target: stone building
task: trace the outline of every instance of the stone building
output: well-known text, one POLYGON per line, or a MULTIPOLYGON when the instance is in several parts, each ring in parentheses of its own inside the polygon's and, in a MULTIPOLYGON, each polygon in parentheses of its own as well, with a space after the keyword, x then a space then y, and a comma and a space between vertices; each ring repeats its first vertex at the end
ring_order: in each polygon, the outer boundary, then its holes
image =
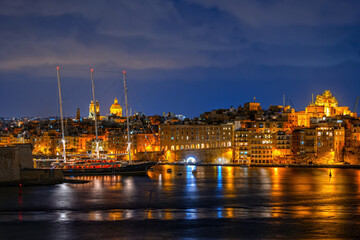
POLYGON ((111 105, 110 110, 110 115, 120 117, 122 117, 122 108, 118 102, 117 98, 115 98, 114 101, 115 102, 111 105))
POLYGON ((256 163, 269 164, 273 163, 273 152, 275 143, 274 142, 274 134, 269 131, 267 132, 253 132, 249 134, 249 139, 250 159, 251 163, 256 163))
POLYGON ((57 169, 34 169, 32 154, 31 144, 13 144, 15 145, 4 146, 0 147, 0 185, 9 186, 21 184, 26 185, 34 185, 55 184, 63 182, 63 175, 61 170, 57 169))
POLYGON ((187 161, 190 157, 198 162, 219 163, 230 163, 233 159, 232 145, 233 137, 233 124, 208 125, 196 124, 189 125, 162 125, 159 127, 160 141, 160 148, 165 154, 165 159, 171 162, 176 161, 187 161))
POLYGON ((249 142, 250 134, 250 130, 246 129, 239 129, 234 131, 234 141, 233 145, 234 153, 234 163, 248 164, 250 160, 249 142))
POLYGON ((89 114, 88 118, 95 120, 95 108, 96 110, 96 115, 97 119, 100 119, 100 108, 99 103, 97 100, 95 104, 94 103, 91 99, 91 102, 89 106, 89 114))

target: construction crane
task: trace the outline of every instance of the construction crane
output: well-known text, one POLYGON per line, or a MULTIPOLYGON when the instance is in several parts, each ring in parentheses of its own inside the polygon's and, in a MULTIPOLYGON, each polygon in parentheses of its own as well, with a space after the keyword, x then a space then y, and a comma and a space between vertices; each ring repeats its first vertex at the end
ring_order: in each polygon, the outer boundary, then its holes
POLYGON ((360 97, 360 96, 356 98, 355 104, 353 110, 354 114, 356 112, 358 104, 360 97))

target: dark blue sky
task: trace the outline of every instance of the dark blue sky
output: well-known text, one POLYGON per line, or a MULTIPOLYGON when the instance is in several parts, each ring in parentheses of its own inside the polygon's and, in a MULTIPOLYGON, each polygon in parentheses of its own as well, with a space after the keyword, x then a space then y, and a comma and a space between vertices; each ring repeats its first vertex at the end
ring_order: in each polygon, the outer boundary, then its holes
POLYGON ((114 97, 121 99, 120 103, 124 102, 120 71, 127 70, 130 102, 133 109, 151 115, 170 111, 192 117, 214 109, 242 105, 255 97, 264 106, 282 104, 282 94, 286 93, 291 99, 297 110, 303 110, 311 98, 311 93, 319 94, 328 89, 332 91, 342 105, 353 107, 356 97, 360 95, 360 1, 354 0, 246 0, 182 0, 172 1, 168 0, 54 1, 0 0, 0 116, 49 116, 58 115, 56 66, 61 66, 65 114, 73 117, 79 107, 83 116, 87 115, 91 95, 90 82, 90 68, 94 68, 97 97, 100 101, 101 114, 107 114, 114 97))

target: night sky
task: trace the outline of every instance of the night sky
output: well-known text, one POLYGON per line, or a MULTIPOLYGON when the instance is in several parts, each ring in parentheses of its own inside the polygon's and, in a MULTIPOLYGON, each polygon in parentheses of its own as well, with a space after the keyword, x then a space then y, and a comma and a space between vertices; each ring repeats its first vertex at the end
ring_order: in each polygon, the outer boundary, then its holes
POLYGON ((198 116, 202 112, 220 108, 236 107, 256 98, 265 109, 270 105, 281 105, 283 92, 288 95, 297 110, 303 110, 311 99, 311 94, 320 94, 325 90, 331 90, 341 104, 353 108, 356 96, 360 96, 360 0, 246 0, 185 0, 181 1, 159 0, 118 0, 108 1, 86 0, 54 1, 0 0, 0 117, 47 116, 59 115, 56 70, 57 65, 61 68, 61 75, 65 116, 70 117, 76 115, 76 109, 80 108, 82 117, 87 115, 91 94, 90 69, 94 68, 96 95, 100 102, 101 115, 106 115, 115 97, 119 99, 120 104, 124 103, 123 85, 121 75, 122 69, 127 71, 130 104, 132 109, 150 115, 171 112, 191 117, 198 116))

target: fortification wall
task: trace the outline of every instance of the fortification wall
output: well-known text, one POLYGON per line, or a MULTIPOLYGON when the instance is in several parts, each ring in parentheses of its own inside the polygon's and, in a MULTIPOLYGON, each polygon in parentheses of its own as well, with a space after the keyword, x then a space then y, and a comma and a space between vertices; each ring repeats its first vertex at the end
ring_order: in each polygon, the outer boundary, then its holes
POLYGON ((20 166, 19 157, 17 153, 17 147, 15 146, 12 146, 8 147, 0 147, 0 185, 1 183, 12 182, 18 182, 20 179, 20 166))
POLYGON ((31 145, 29 144, 18 144, 4 147, 0 147, 0 185, 10 186, 18 184, 20 182, 25 185, 44 185, 62 183, 63 181, 63 175, 61 170, 57 169, 34 169, 31 145))

